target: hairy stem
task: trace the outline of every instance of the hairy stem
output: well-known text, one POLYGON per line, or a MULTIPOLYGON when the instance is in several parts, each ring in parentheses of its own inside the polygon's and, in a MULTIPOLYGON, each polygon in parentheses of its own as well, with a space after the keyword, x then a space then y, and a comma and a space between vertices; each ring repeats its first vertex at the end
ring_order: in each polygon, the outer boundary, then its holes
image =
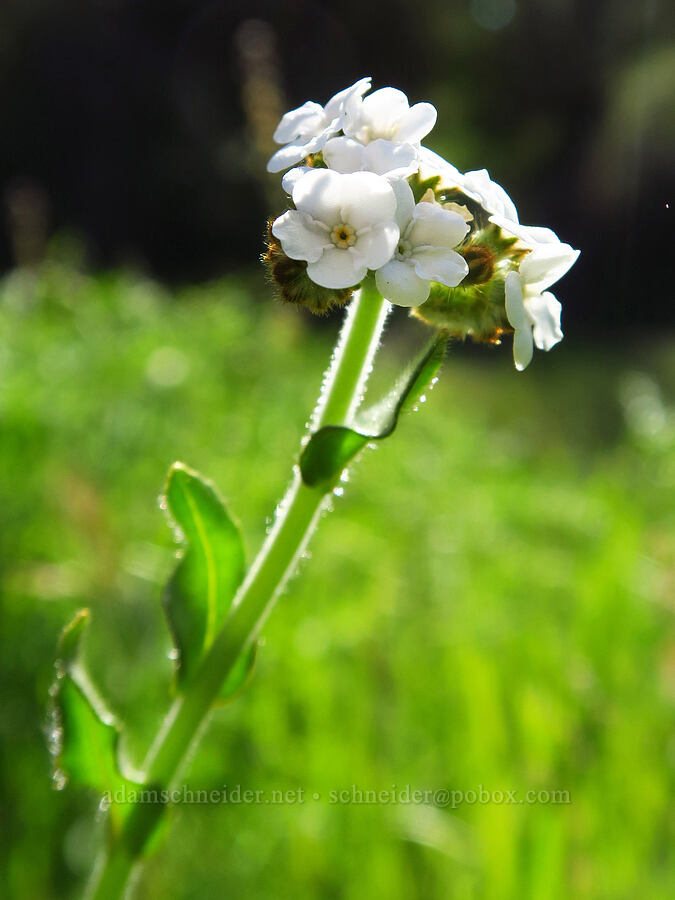
MULTIPOLYGON (((290 488, 278 508, 275 522, 236 597, 231 612, 204 659, 196 677, 172 705, 150 750, 144 765, 144 786, 158 791, 170 789, 178 777, 187 753, 197 740, 222 684, 239 656, 255 641, 277 597, 294 571, 314 530, 327 496, 321 491, 304 485, 296 465, 290 488)), ((360 404, 390 306, 368 281, 351 303, 311 421, 311 428, 315 430, 325 424, 347 424, 360 404)), ((164 805, 137 803, 128 811, 120 832, 111 837, 91 879, 87 894, 88 900, 116 900, 125 894, 133 873, 165 812, 164 805)))

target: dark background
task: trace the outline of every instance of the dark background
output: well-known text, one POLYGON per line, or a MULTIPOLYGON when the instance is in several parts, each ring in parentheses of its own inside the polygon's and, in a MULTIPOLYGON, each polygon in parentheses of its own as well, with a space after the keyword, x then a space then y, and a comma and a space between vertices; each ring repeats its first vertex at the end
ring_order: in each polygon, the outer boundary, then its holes
POLYGON ((278 115, 310 98, 321 102, 365 74, 373 75, 375 88, 390 84, 406 90, 412 102, 430 99, 439 109, 438 125, 425 142, 463 170, 484 167, 512 194, 524 223, 548 225, 583 252, 562 290, 566 329, 601 334, 638 326, 650 330, 671 320, 672 172, 667 165, 675 143, 674 101, 675 49, 666 0, 446 0, 320 3, 297 0, 282 2, 189 2, 185 0, 5 0, 0 11, 0 97, 4 124, 0 147, 0 178, 4 207, 0 247, 0 269, 39 259, 48 236, 66 231, 77 235, 93 268, 128 264, 169 282, 201 281, 253 263, 259 253, 264 219, 284 204, 278 183, 263 171, 278 115))

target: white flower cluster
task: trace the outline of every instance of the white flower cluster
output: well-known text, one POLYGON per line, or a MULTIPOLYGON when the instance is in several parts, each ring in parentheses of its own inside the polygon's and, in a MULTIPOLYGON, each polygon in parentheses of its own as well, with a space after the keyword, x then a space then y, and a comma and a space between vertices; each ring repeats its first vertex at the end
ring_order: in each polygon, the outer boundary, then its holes
POLYGON ((489 215, 489 221, 499 227, 504 234, 518 238, 518 244, 528 251, 517 271, 510 271, 505 278, 505 301, 507 318, 514 330, 513 356, 516 367, 520 372, 528 366, 533 356, 533 344, 547 352, 564 337, 561 328, 561 305, 554 295, 546 290, 566 274, 578 258, 580 251, 561 241, 550 228, 520 225, 515 205, 505 190, 491 179, 486 169, 462 173, 437 154, 425 148, 420 148, 420 172, 423 178, 440 175, 440 186, 459 189, 464 195, 478 202, 489 215))
POLYGON ((466 258, 455 250, 466 241, 472 217, 464 206, 452 203, 439 204, 430 190, 416 204, 409 180, 435 178, 439 187, 457 189, 463 197, 481 206, 490 219, 525 252, 522 263, 508 272, 504 284, 506 318, 514 330, 514 357, 518 370, 526 367, 531 359, 533 343, 546 351, 561 339, 559 302, 546 289, 569 269, 579 254, 548 230, 520 225, 514 204, 503 189, 483 170, 463 174, 441 157, 420 145, 435 124, 437 113, 429 102, 410 106, 405 93, 390 87, 370 92, 371 78, 364 78, 334 96, 325 106, 310 101, 282 116, 273 138, 282 146, 267 163, 269 172, 288 170, 281 181, 295 206, 273 221, 272 232, 289 259, 306 261, 308 278, 324 288, 343 289, 358 285, 373 270, 378 288, 384 297, 399 306, 416 307, 426 302, 434 282, 454 289, 470 274, 466 258), (314 164, 297 166, 304 160, 314 164))

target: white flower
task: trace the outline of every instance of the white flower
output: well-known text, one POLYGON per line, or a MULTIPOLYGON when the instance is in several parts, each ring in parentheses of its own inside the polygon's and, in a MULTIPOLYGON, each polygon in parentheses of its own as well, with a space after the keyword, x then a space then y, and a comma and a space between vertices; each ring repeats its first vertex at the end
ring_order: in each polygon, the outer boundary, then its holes
POLYGON ((316 283, 324 287, 339 289, 359 284, 369 269, 378 269, 391 259, 399 239, 399 229, 395 221, 396 199, 392 186, 386 179, 372 173, 339 174, 328 169, 312 169, 297 180, 291 193, 296 209, 288 211, 275 220, 271 231, 279 239, 285 253, 291 258, 308 261, 307 274, 316 283))
POLYGON ((407 96, 401 91, 391 87, 387 87, 378 90, 362 99, 363 93, 359 96, 352 95, 345 101, 343 117, 343 131, 345 135, 365 144, 377 139, 416 145, 430 132, 436 122, 437 114, 435 107, 429 103, 418 103, 410 108, 407 96))
POLYGON ((344 173, 367 171, 391 177, 404 178, 416 172, 418 168, 416 147, 409 143, 400 143, 378 138, 365 145, 350 137, 341 136, 329 139, 324 146, 323 155, 326 164, 333 170, 344 173))
POLYGON ((533 240, 533 235, 546 239, 532 244, 533 248, 521 264, 518 272, 512 271, 507 274, 505 281, 505 301, 507 317, 514 330, 513 354, 516 368, 521 371, 527 367, 533 357, 533 344, 547 352, 564 337, 560 325, 562 307, 554 295, 546 290, 569 270, 579 256, 579 252, 567 244, 562 243, 550 229, 520 226, 520 230, 533 240))
POLYGON ((444 209, 435 203, 422 202, 415 205, 412 191, 407 182, 401 180, 393 184, 397 199, 396 219, 400 233, 394 257, 376 272, 376 284, 381 294, 395 304, 408 307, 418 306, 428 298, 430 291, 430 282, 435 281, 450 287, 456 287, 468 273, 468 266, 463 257, 452 249, 460 243, 470 228, 461 215, 444 209))
POLYGON ((267 165, 268 172, 275 173, 288 168, 307 156, 322 149, 328 139, 342 130, 343 126, 342 121, 346 104, 358 101, 371 86, 371 79, 367 77, 359 80, 353 85, 337 94, 323 107, 317 103, 310 101, 284 115, 278 125, 273 137, 276 143, 286 144, 272 156, 267 165))

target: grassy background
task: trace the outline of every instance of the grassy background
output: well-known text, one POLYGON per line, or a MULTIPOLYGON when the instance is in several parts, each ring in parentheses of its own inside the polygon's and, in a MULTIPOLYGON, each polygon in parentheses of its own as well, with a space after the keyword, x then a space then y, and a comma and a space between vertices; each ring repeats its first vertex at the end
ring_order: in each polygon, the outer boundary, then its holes
MULTIPOLYGON (((672 344, 646 340, 583 346, 568 340, 519 376, 511 369, 510 346, 496 352, 454 348, 429 403, 402 422, 396 435, 353 467, 352 482, 311 545, 312 560, 283 597, 268 626, 254 679, 240 699, 217 713, 185 780, 192 789, 305 790, 305 804, 182 806, 166 841, 144 872, 139 897, 381 898, 400 900, 669 898, 675 894, 675 876, 667 814, 675 749, 671 730, 675 667, 672 610, 675 551, 672 501, 675 423, 667 399, 675 381, 672 344), (329 803, 331 789, 383 790, 395 785, 412 789, 569 791, 570 803, 425 805, 329 803)), ((53 792, 42 727, 57 632, 77 607, 91 605, 94 618, 85 651, 94 677, 115 711, 129 723, 128 750, 140 758, 165 708, 171 663, 158 594, 175 552, 156 500, 168 465, 178 457, 216 480, 242 525, 251 558, 283 488, 337 328, 336 320, 314 328, 304 317, 267 300, 255 275, 166 295, 157 284, 122 272, 92 277, 54 261, 38 272, 16 271, 0 288, 0 582, 2 590, 0 714, 3 881, 9 898, 77 897, 100 836, 95 797, 74 786, 53 792)), ((413 326, 400 316, 391 327, 380 369, 386 374, 411 352, 413 326)))

